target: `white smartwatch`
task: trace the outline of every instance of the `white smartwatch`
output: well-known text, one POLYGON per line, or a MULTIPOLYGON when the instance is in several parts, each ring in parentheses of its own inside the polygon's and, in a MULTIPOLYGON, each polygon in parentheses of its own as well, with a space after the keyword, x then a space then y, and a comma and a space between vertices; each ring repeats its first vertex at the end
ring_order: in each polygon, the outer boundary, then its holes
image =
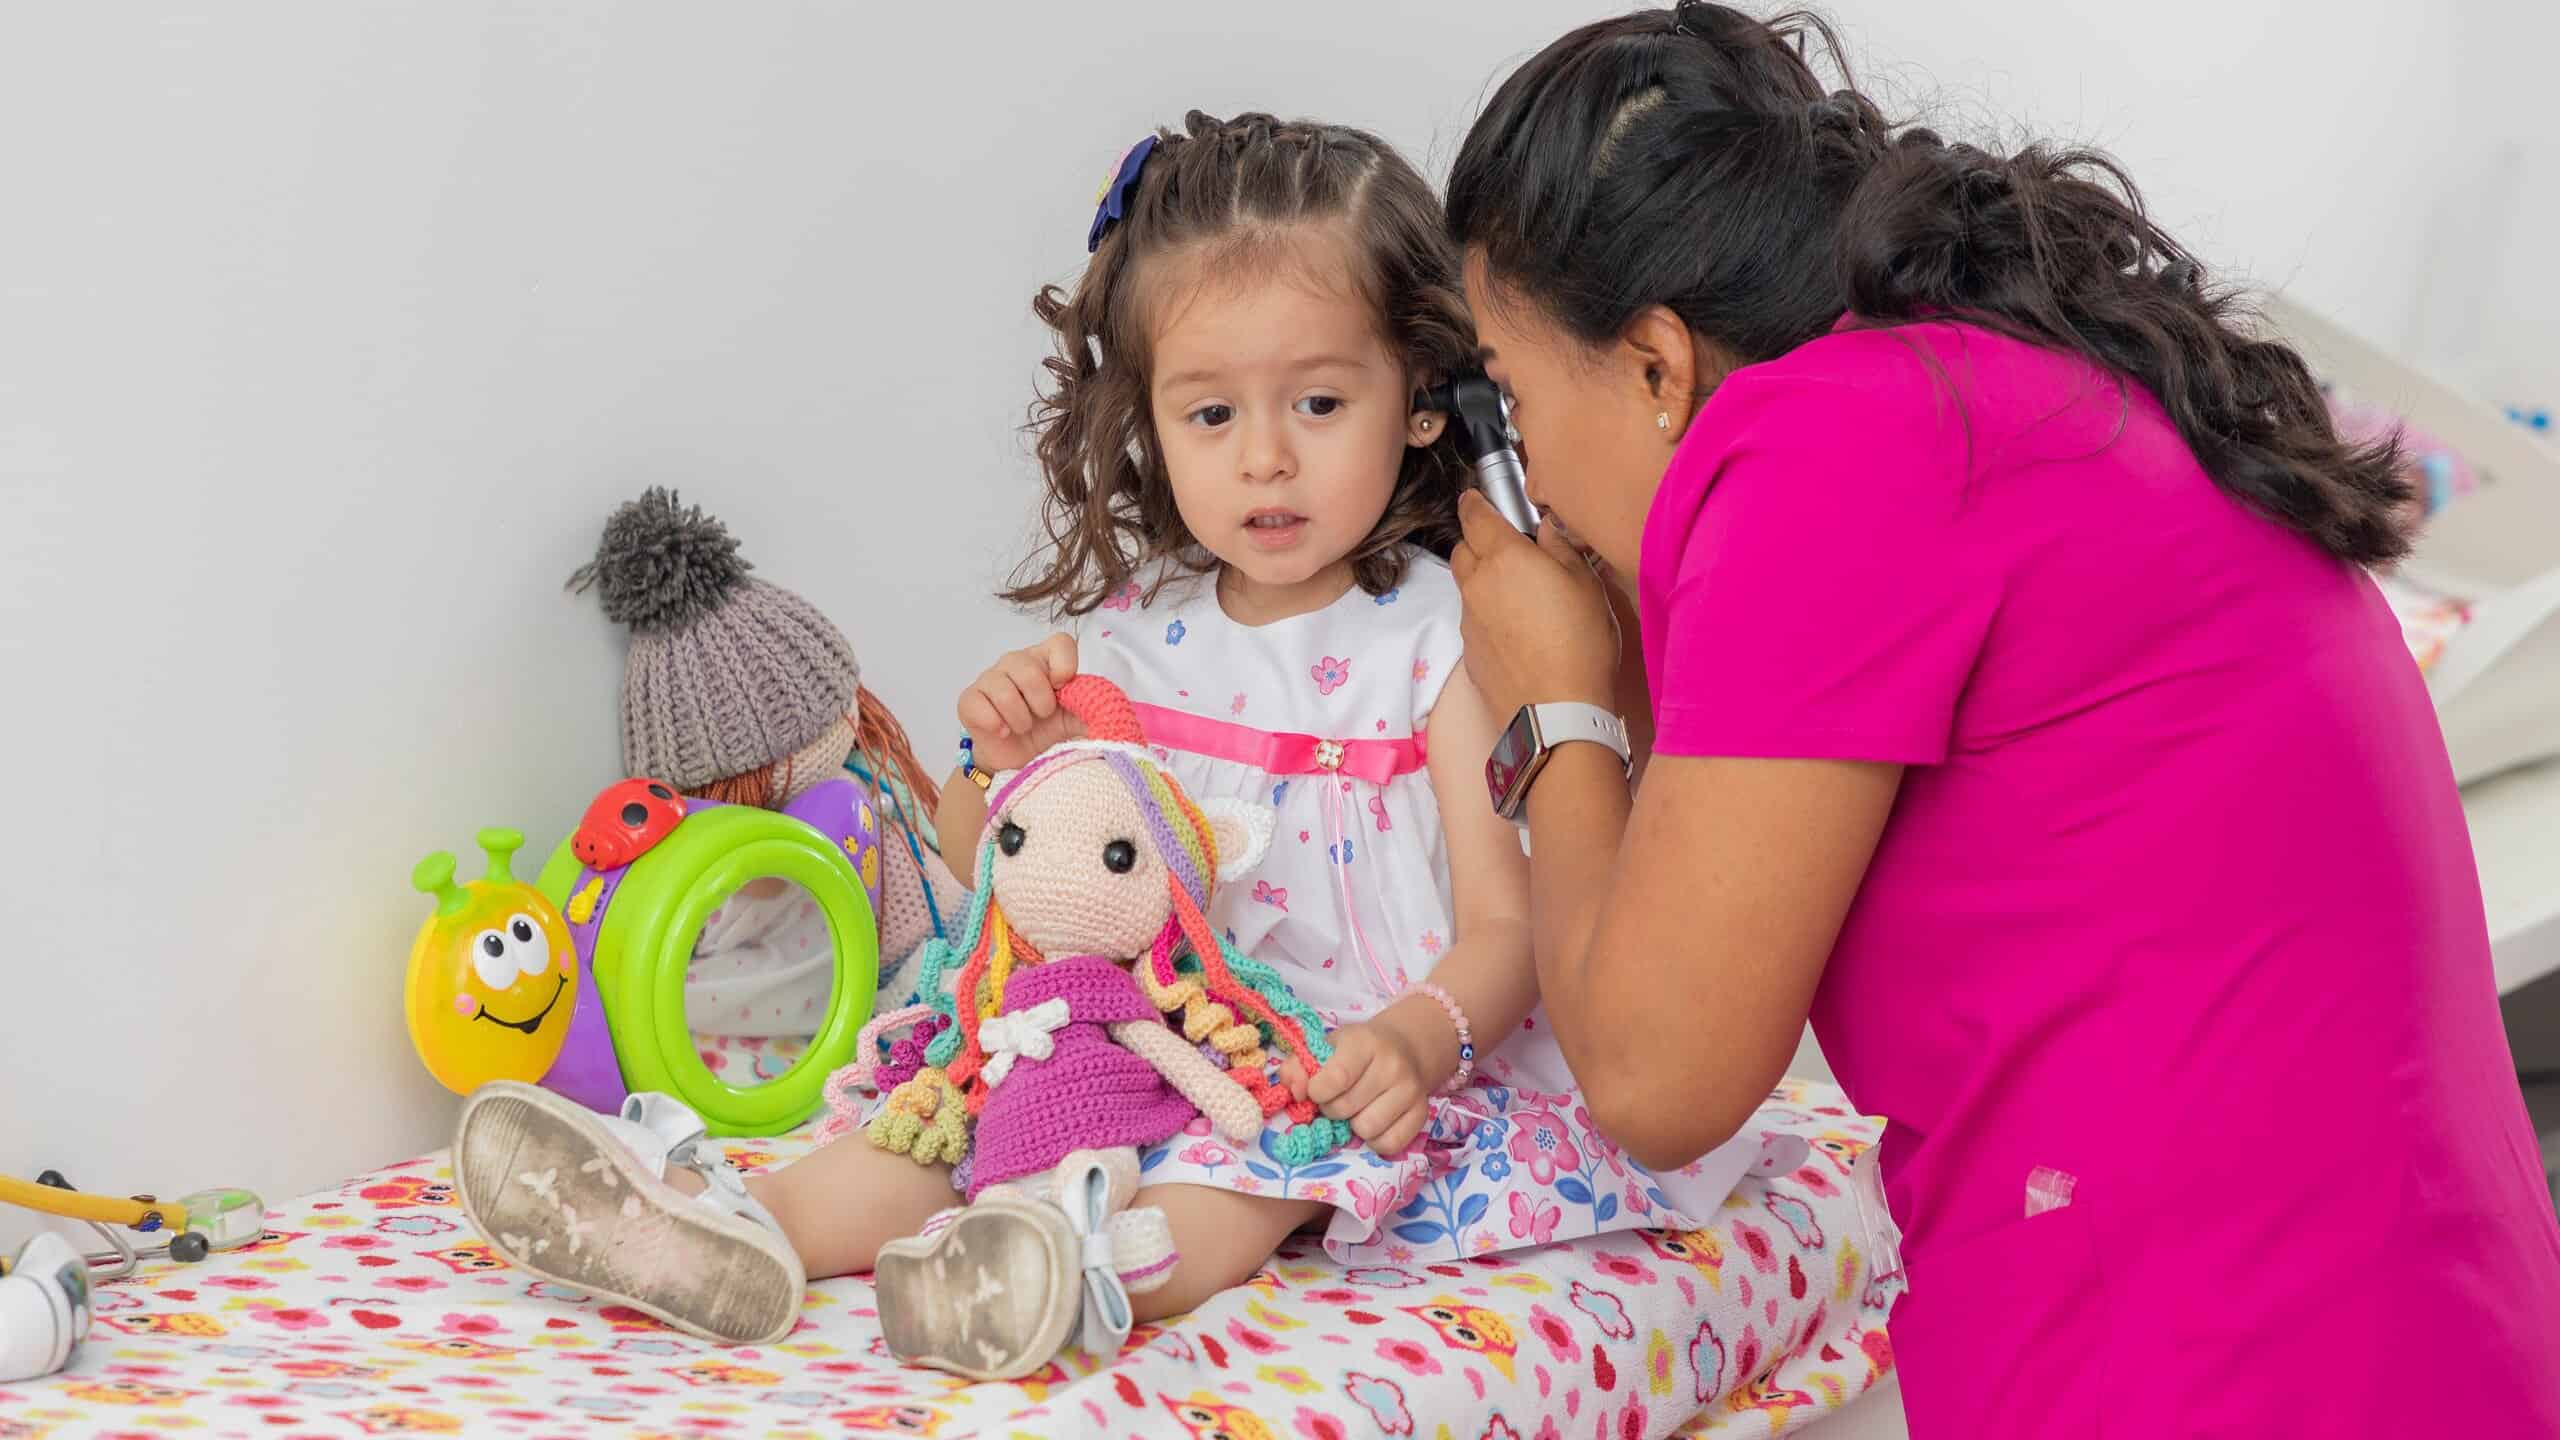
POLYGON ((1487 788, 1497 815, 1521 825, 1526 796, 1556 747, 1579 741, 1600 744, 1619 757, 1623 775, 1632 775, 1632 752, 1624 719, 1601 707, 1581 702, 1555 702, 1522 706, 1497 742, 1485 766, 1487 788))

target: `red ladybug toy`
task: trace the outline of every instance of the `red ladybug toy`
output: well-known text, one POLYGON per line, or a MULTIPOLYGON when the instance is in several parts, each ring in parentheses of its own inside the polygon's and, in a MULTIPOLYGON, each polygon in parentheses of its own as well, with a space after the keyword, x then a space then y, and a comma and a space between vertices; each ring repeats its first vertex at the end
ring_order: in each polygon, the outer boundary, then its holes
POLYGON ((685 802, 668 783, 652 779, 632 778, 607 786, 589 806, 570 842, 573 855, 585 866, 596 871, 613 870, 632 863, 667 836, 686 815, 685 802))

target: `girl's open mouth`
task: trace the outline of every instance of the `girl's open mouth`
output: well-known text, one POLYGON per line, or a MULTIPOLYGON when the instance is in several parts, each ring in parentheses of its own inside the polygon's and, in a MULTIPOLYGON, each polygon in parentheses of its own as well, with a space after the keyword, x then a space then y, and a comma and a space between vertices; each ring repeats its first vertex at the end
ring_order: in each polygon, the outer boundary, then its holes
POLYGON ((1244 527, 1252 543, 1264 549, 1281 549, 1297 543, 1309 525, 1307 517, 1283 510, 1262 510, 1248 515, 1244 527))

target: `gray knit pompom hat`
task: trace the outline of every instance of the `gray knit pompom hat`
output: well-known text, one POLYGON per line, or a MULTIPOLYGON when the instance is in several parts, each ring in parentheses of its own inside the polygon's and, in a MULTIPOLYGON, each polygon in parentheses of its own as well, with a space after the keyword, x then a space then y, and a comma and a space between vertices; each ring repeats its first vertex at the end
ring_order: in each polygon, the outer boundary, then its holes
POLYGON ((856 712, 859 666, 848 640, 818 610, 795 593, 754 578, 724 525, 657 486, 611 515, 593 560, 567 582, 571 592, 597 587, 608 619, 632 628, 622 695, 623 759, 626 774, 663 779, 691 794, 712 782, 764 768, 809 747, 856 712))

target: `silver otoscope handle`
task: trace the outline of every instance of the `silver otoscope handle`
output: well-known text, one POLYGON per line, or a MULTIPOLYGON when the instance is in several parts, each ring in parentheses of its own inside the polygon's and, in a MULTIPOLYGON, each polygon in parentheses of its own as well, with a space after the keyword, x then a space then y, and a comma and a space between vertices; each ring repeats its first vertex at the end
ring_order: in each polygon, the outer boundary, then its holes
POLYGON ((1475 462, 1477 483, 1486 497, 1509 523, 1523 535, 1535 537, 1538 528, 1537 513, 1526 492, 1524 468, 1516 450, 1505 448, 1487 453, 1475 462))

